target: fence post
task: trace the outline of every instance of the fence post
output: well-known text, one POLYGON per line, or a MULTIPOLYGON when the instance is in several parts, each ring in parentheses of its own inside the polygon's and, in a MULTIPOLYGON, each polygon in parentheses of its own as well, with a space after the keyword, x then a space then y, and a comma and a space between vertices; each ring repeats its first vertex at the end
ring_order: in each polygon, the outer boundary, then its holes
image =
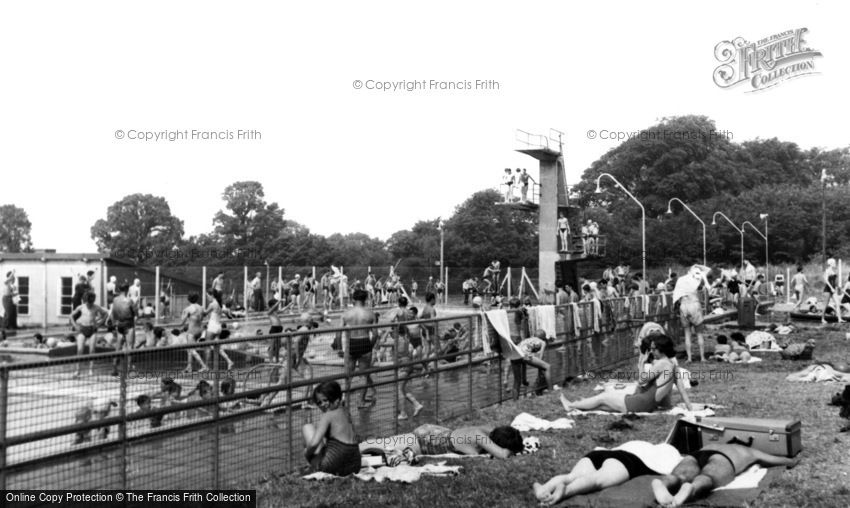
POLYGON ((791 274, 790 267, 787 267, 786 270, 785 292, 786 294, 786 304, 790 304, 791 282, 791 274))
POLYGON ((245 264, 243 267, 243 306, 245 310, 245 315, 247 319, 249 305, 248 304, 248 268, 245 264))
POLYGON ((158 264, 155 268, 155 299, 154 303, 155 311, 155 323, 158 324, 160 323, 160 313, 161 309, 160 304, 161 297, 160 276, 160 267, 158 264))
POLYGON ((393 415, 394 429, 394 434, 399 434, 399 424, 398 415, 400 415, 399 398, 399 382, 398 359, 399 335, 393 332, 393 327, 390 327, 390 333, 392 334, 394 343, 393 352, 393 356, 394 398, 393 396, 394 404, 394 411, 393 415))
POLYGON ((468 361, 467 365, 468 381, 468 410, 469 414, 472 414, 473 408, 472 400, 473 396, 473 388, 472 351, 474 346, 473 333, 474 332, 473 321, 474 316, 470 316, 467 318, 468 324, 467 330, 468 340, 467 338, 468 345, 467 349, 468 361))
MULTIPOLYGON (((435 406, 435 419, 436 423, 440 423, 439 410, 439 369, 438 362, 435 358, 434 362, 435 394, 434 392, 435 406)), ((437 335, 436 331, 438 326, 438 323, 433 323, 433 328, 435 331, 435 335, 437 335)), ((434 358, 439 357, 439 348, 438 351, 432 355, 434 358)), ((426 363, 426 376, 427 374, 427 370, 430 365, 430 361, 426 363)), ((431 343, 433 348, 434 341, 432 339, 431 343)), ((439 337, 435 337, 435 340, 439 340, 439 337)))
POLYGON ((287 396, 286 403, 288 438, 288 470, 293 471, 293 453, 294 448, 293 437, 293 418, 292 395, 292 356, 293 346, 292 341, 293 337, 291 334, 285 338, 287 342, 286 357, 286 384, 287 396))
POLYGON ((220 344, 216 343, 213 348, 213 367, 212 371, 215 373, 214 390, 216 402, 213 409, 213 422, 212 429, 214 433, 212 442, 213 444, 213 488, 219 488, 220 480, 220 445, 219 440, 220 436, 219 429, 219 420, 218 401, 219 391, 218 375, 219 353, 220 344))
POLYGON ((130 356, 129 352, 125 350, 122 365, 119 393, 119 415, 121 418, 119 425, 119 439, 121 442, 121 487, 123 491, 129 489, 127 481, 129 464, 128 460, 126 408, 127 402, 127 381, 129 369, 130 356))
POLYGON ((6 483, 6 472, 5 474, 7 453, 6 440, 8 408, 8 369, 0 367, 0 490, 4 490, 7 488, 6 483))
POLYGON ((201 284, 202 288, 201 292, 202 304, 201 304, 203 309, 207 309, 207 298, 206 293, 207 295, 207 267, 202 265, 202 282, 201 284))

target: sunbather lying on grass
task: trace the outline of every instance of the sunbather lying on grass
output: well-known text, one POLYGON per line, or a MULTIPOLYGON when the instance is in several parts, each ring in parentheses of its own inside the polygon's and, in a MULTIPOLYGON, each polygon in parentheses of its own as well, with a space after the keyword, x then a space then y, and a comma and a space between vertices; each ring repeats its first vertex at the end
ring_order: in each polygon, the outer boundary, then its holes
POLYGON ((497 458, 505 458, 523 451, 523 437, 519 431, 509 426, 492 427, 488 426, 462 427, 454 430, 437 425, 427 424, 417 427, 412 433, 383 438, 370 438, 360 444, 361 454, 371 450, 378 450, 388 453, 399 453, 409 448, 417 455, 436 455, 450 453, 465 455, 489 454, 497 458))

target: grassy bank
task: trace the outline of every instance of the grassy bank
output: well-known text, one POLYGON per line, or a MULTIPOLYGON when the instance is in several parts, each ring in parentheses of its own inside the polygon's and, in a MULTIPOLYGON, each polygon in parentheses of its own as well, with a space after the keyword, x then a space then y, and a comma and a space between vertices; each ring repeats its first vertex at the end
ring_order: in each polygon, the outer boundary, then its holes
MULTIPOLYGON (((578 418, 574 429, 531 433, 540 437, 543 449, 535 455, 514 457, 508 460, 468 459, 448 462, 463 465, 462 474, 453 478, 425 478, 412 485, 367 483, 352 478, 327 482, 307 482, 295 474, 274 479, 257 486, 261 506, 426 506, 430 507, 479 506, 497 507, 532 506, 536 504, 531 484, 568 471, 574 462, 596 446, 610 447, 629 440, 663 441, 674 423, 674 416, 659 415, 630 422, 634 428, 623 430, 608 430, 607 425, 620 419, 615 416, 591 416, 578 418)), ((708 363, 691 365, 691 370, 701 376, 700 384, 692 390, 691 400, 726 405, 717 416, 765 417, 802 420, 803 438, 802 462, 797 468, 784 472, 752 506, 850 506, 850 458, 847 453, 850 435, 837 432, 846 421, 838 417, 838 408, 826 405, 832 394, 844 388, 837 384, 806 384, 785 382, 786 375, 800 370, 811 363, 784 361, 771 354, 761 363, 749 365, 708 363)), ((519 412, 528 412, 548 420, 565 416, 554 392, 541 397, 525 399, 485 409, 469 417, 444 423, 451 427, 488 423, 509 423, 519 412)), ((818 361, 847 362, 850 358, 843 328, 811 326, 799 329, 793 336, 801 341, 813 337, 817 342, 815 357, 818 361)), ((593 394, 593 383, 581 382, 564 387, 567 397, 573 399, 593 394)), ((714 340, 708 340, 710 350, 714 340)))

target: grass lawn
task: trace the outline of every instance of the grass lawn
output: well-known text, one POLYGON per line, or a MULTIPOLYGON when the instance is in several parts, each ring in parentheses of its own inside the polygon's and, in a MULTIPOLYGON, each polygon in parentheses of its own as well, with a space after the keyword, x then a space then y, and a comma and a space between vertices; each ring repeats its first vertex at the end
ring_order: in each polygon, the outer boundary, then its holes
MULTIPOLYGON (((293 474, 247 488, 257 488, 261 506, 347 506, 508 507, 537 505, 530 486, 535 481, 544 481, 553 475, 567 472, 578 459, 596 446, 611 447, 629 440, 663 441, 676 420, 672 416, 660 415, 630 421, 634 428, 625 430, 606 430, 619 416, 579 416, 574 429, 531 433, 541 438, 542 450, 534 455, 513 457, 507 460, 469 459, 448 462, 464 466, 461 475, 451 478, 424 478, 412 485, 365 482, 353 478, 323 482, 308 482, 293 474)), ((727 407, 716 412, 718 416, 763 417, 802 420, 803 460, 795 469, 784 471, 752 506, 850 506, 850 433, 837 432, 847 421, 839 418, 837 407, 827 405, 831 396, 844 388, 838 384, 810 384, 785 382, 786 375, 800 370, 813 362, 782 361, 777 354, 764 354, 764 362, 750 365, 712 363, 689 365, 701 383, 690 392, 692 401, 720 404, 727 407)), ((443 423, 451 427, 478 424, 507 424, 521 411, 551 420, 564 416, 557 392, 488 408, 467 417, 443 423)), ((818 342, 814 354, 816 361, 850 362, 850 341, 845 341, 845 329, 833 324, 823 328, 819 325, 802 325, 792 336, 801 340, 813 338, 818 342)), ((593 394, 593 382, 577 382, 564 387, 564 393, 571 400, 593 394)), ((713 349, 715 330, 708 334, 707 349, 713 349)))

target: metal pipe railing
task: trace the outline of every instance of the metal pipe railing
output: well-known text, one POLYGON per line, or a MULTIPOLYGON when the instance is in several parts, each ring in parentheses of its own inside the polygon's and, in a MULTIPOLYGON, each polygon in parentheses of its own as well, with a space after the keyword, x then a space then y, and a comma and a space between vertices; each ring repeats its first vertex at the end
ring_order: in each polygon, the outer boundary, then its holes
MULTIPOLYGON (((376 380, 374 387, 393 386, 393 426, 398 431, 399 398, 398 388, 400 381, 425 377, 427 373, 411 374, 401 378, 399 370, 426 364, 434 366, 434 405, 437 421, 447 412, 443 407, 440 384, 446 372, 467 372, 467 401, 460 401, 469 413, 474 412, 474 392, 473 367, 488 361, 498 365, 497 402, 504 400, 501 358, 483 357, 480 340, 488 340, 486 318, 481 314, 474 314, 417 321, 419 325, 431 324, 436 329, 443 325, 459 322, 465 324, 469 343, 459 352, 447 354, 436 353, 427 358, 398 363, 399 336, 394 337, 393 364, 352 372, 346 370, 308 379, 294 380, 291 354, 300 336, 319 337, 361 329, 384 330, 393 328, 398 324, 385 324, 325 329, 229 339, 221 341, 80 356, 66 360, 3 364, 0 370, 0 488, 9 488, 9 476, 46 464, 117 449, 120 456, 118 478, 122 488, 129 488, 130 445, 137 442, 154 440, 205 430, 213 432, 209 452, 213 488, 225 487, 223 463, 230 457, 223 452, 219 429, 227 422, 247 421, 265 416, 267 411, 287 407, 286 425, 289 434, 284 441, 288 449, 285 467, 291 471, 295 467, 292 458, 296 443, 293 433, 295 425, 294 408, 308 400, 309 393, 300 396, 297 392, 325 380, 353 380, 352 390, 363 389, 361 380, 368 374, 392 373, 390 379, 376 380), (213 377, 213 398, 142 411, 128 412, 131 403, 128 386, 134 379, 130 366, 153 354, 206 349, 213 352, 213 367, 217 366, 221 348, 253 343, 264 343, 277 337, 287 344, 285 383, 243 389, 232 395, 222 395, 220 377, 213 377), (41 369, 92 361, 104 363, 120 358, 118 415, 97 420, 8 435, 10 413, 8 391, 11 382, 19 375, 21 379, 39 374, 41 369), (40 456, 23 457, 10 465, 8 450, 13 447, 113 427, 118 426, 117 437, 40 456), (140 421, 190 411, 194 409, 207 409, 210 416, 160 429, 151 428, 140 434, 128 432, 128 425, 140 421), (286 393, 286 401, 226 412, 222 411, 221 405, 277 393, 286 393), (462 357, 467 361, 439 364, 440 360, 453 360, 462 357)), ((561 354, 565 356, 560 369, 565 373, 577 367, 584 371, 630 360, 634 355, 623 336, 616 339, 604 358, 596 358, 593 351, 601 339, 593 330, 592 305, 589 301, 574 306, 568 305, 557 307, 555 311, 563 314, 563 326, 545 354, 561 354), (573 314, 577 309, 581 314, 580 327, 576 328, 573 314)), ((599 324, 616 334, 633 329, 637 322, 633 315, 669 319, 669 305, 662 305, 661 295, 649 295, 651 316, 644 316, 640 298, 632 298, 626 308, 624 298, 609 301, 612 311, 610 319, 599 324)), ((438 335, 432 340, 439 345, 440 339, 438 335)))

